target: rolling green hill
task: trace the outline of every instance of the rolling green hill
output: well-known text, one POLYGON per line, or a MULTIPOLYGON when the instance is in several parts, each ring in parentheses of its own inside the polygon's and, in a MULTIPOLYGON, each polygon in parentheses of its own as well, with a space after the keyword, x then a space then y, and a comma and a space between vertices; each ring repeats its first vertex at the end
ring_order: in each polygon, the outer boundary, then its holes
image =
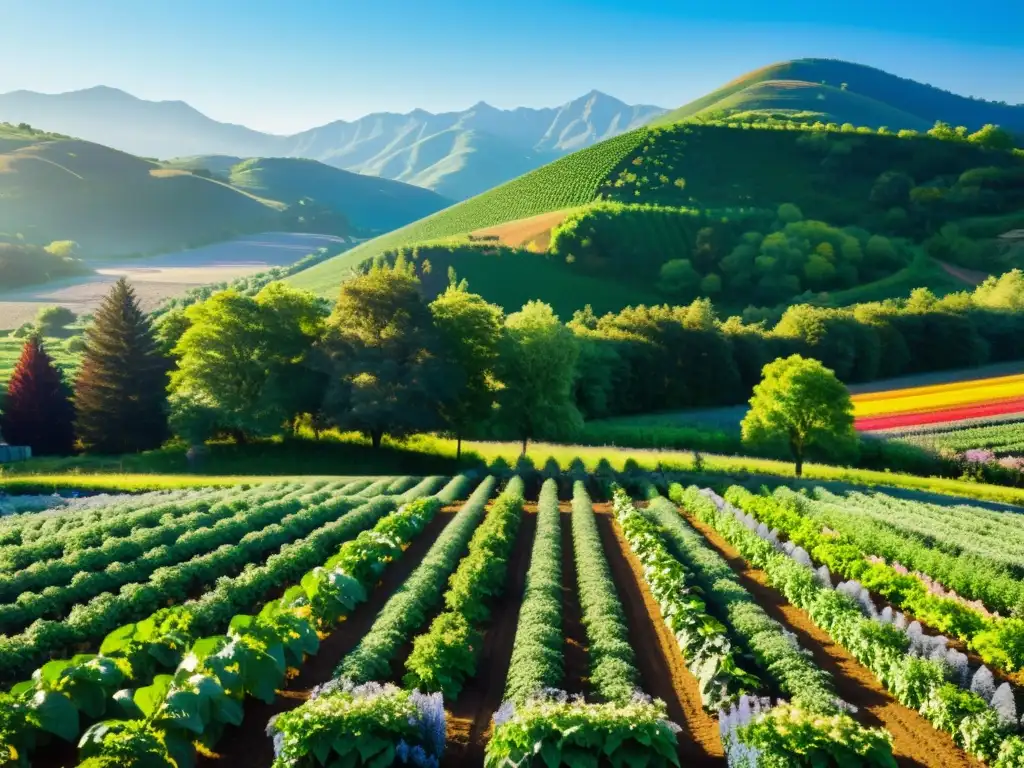
POLYGON ((228 181, 235 187, 253 194, 284 202, 291 205, 306 197, 341 213, 359 230, 372 233, 387 231, 425 217, 450 205, 451 201, 427 189, 383 178, 361 175, 329 166, 317 161, 294 158, 257 158, 241 161, 228 169, 228 181))
POLYGON ((21 234, 28 242, 45 243, 55 240, 75 240, 82 256, 106 256, 174 249, 225 238, 241 233, 273 229, 284 203, 267 200, 211 179, 199 177, 184 171, 166 169, 155 163, 93 143, 72 139, 37 136, 32 144, 19 139, 17 148, 0 147, 0 231, 21 234))
POLYGON ((483 294, 509 308, 553 283, 560 286, 559 310, 564 313, 591 303, 626 305, 640 300, 680 302, 704 294, 737 311, 751 303, 769 306, 801 296, 826 301, 821 294, 876 296, 920 282, 948 289, 956 283, 938 276, 933 258, 992 273, 1011 267, 1011 257, 994 240, 998 234, 1024 225, 1024 156, 971 143, 923 136, 901 137, 870 132, 794 129, 777 124, 728 126, 679 123, 672 126, 640 129, 568 156, 502 186, 356 248, 290 279, 294 284, 331 297, 347 274, 369 259, 403 250, 423 264, 427 288, 441 290, 447 265, 468 276, 472 270, 483 294), (564 218, 555 217, 545 253, 481 230, 545 213, 580 207, 564 218), (616 289, 594 302, 596 280, 616 289))
POLYGON ((964 97, 867 66, 843 61, 823 59, 801 59, 775 64, 753 71, 698 99, 658 118, 654 124, 667 125, 684 119, 712 114, 733 114, 753 111, 770 113, 785 110, 813 113, 812 119, 877 128, 884 125, 894 130, 929 127, 939 120, 975 130, 987 123, 1000 125, 1015 132, 1024 133, 1024 105, 1015 106, 964 97))

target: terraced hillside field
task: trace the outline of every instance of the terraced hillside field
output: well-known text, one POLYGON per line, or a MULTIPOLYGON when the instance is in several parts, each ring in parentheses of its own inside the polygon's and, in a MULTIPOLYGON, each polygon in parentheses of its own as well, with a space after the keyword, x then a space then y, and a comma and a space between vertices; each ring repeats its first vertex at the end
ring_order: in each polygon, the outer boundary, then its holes
POLYGON ((1014 615, 1021 603, 1016 543, 1024 534, 1019 514, 905 501, 882 495, 777 492, 760 497, 736 486, 724 495, 665 482, 665 476, 580 474, 330 479, 139 495, 17 505, 22 512, 0 522, 0 673, 9 683, 0 746, 8 763, 49 766, 110 761, 129 750, 158 764, 218 766, 522 765, 539 753, 546 765, 793 765, 1019 766, 1024 750, 1017 719, 1021 629, 1014 615))
POLYGON ((813 130, 792 122, 724 125, 685 123, 636 130, 566 157, 504 185, 362 245, 289 279, 292 284, 332 298, 347 276, 379 256, 394 260, 400 252, 422 265, 428 294, 444 288, 449 266, 463 276, 472 271, 471 286, 510 311, 519 309, 523 294, 534 299, 548 282, 559 285, 559 311, 566 315, 588 303, 613 311, 630 304, 684 303, 706 295, 725 307, 774 306, 810 295, 839 303, 885 298, 928 283, 942 293, 961 287, 938 263, 983 274, 1007 271, 1020 260, 998 237, 1021 224, 1019 206, 1024 200, 1024 155, 926 136, 900 136, 836 125, 813 130), (513 244, 501 235, 549 219, 552 224, 513 244), (594 284, 603 283, 623 294, 605 302, 594 284))

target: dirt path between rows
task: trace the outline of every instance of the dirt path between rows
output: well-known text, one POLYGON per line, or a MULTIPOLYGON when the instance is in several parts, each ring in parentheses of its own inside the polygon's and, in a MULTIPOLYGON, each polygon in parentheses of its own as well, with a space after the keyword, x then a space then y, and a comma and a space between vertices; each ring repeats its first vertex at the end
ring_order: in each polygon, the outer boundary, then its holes
POLYGON ((563 650, 564 672, 562 688, 572 694, 580 693, 585 695, 590 693, 589 678, 589 654, 587 649, 586 632, 582 622, 582 611, 580 603, 572 534, 572 519, 568 504, 562 504, 560 519, 561 530, 562 578, 562 625, 564 640, 563 650))
POLYGON ((779 591, 770 586, 764 572, 749 566, 743 557, 715 531, 691 516, 683 514, 687 520, 729 564, 766 613, 797 635, 801 647, 809 650, 818 666, 832 675, 838 696, 859 709, 857 719, 865 725, 883 728, 893 735, 894 753, 900 766, 933 768, 976 767, 983 765, 959 750, 948 735, 937 730, 921 715, 898 703, 882 686, 872 673, 813 623, 805 612, 789 603, 779 591))
POLYGON ((632 554, 619 528, 614 522, 608 504, 594 504, 598 525, 607 558, 626 613, 630 642, 635 651, 645 692, 666 702, 670 719, 682 727, 682 732, 678 734, 680 763, 686 766, 723 766, 725 761, 717 720, 703 710, 697 681, 686 668, 674 637, 664 622, 658 606, 645 584, 640 563, 632 554))
POLYGON ((448 706, 447 743, 441 766, 483 766, 485 745, 490 735, 492 715, 501 705, 513 648, 520 609, 522 603, 536 529, 536 504, 529 504, 520 526, 515 547, 509 561, 505 592, 492 605, 491 623, 486 632, 482 653, 477 662, 477 674, 469 680, 457 699, 448 706))
POLYGON ((249 698, 246 703, 243 723, 237 727, 228 727, 217 746, 214 757, 200 756, 196 765, 208 768, 227 768, 237 766, 249 768, 264 768, 271 765, 274 759, 272 743, 265 733, 268 720, 274 715, 294 709, 308 699, 310 691, 316 686, 332 679, 335 668, 342 658, 354 648, 370 628, 387 601, 417 567, 431 546, 459 508, 450 507, 442 510, 416 538, 400 559, 385 570, 381 584, 373 591, 369 600, 356 608, 352 615, 323 641, 317 654, 307 659, 299 675, 288 683, 270 705, 249 698))

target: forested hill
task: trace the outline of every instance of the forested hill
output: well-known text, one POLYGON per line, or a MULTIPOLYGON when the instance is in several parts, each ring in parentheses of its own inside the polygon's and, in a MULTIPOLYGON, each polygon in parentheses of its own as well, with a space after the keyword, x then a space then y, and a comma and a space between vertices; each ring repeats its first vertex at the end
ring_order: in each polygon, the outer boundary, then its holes
POLYGON ((294 284, 333 298, 345 276, 367 260, 405 250, 410 257, 429 263, 427 285, 440 290, 449 265, 486 297, 512 310, 530 297, 551 301, 562 314, 589 304, 612 312, 627 304, 687 301, 704 294, 740 311, 749 304, 769 306, 802 296, 843 303, 902 294, 923 284, 944 293, 957 285, 937 264, 942 261, 993 274, 1015 266, 1020 257, 1004 247, 998 235, 1024 226, 1024 155, 1004 148, 1013 138, 995 128, 972 133, 946 128, 896 134, 849 126, 768 121, 759 123, 684 123, 634 131, 570 155, 498 188, 363 245, 292 278, 294 284))
POLYGON ((1024 133, 1024 105, 1012 105, 966 97, 864 65, 829 59, 799 59, 767 66, 744 75, 716 90, 659 118, 657 124, 666 124, 697 116, 769 115, 806 113, 809 118, 878 128, 884 125, 893 130, 927 128, 941 121, 975 130, 986 124, 996 124, 1015 132, 1024 133))

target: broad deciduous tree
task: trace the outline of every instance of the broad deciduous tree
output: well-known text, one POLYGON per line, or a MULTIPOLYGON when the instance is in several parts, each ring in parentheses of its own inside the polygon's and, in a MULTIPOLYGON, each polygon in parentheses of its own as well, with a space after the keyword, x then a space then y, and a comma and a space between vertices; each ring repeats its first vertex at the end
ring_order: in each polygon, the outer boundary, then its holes
POLYGON ((465 281, 457 284, 453 283, 429 305, 441 344, 441 355, 450 368, 454 386, 451 399, 442 403, 441 414, 457 441, 457 458, 461 456, 461 441, 467 430, 490 417, 495 398, 493 373, 497 360, 502 328, 503 314, 501 308, 485 301, 480 295, 469 292, 465 281))
POLYGON ((325 312, 314 295, 288 288, 280 283, 272 283, 253 298, 231 290, 216 293, 209 299, 186 309, 187 326, 174 348, 178 366, 171 376, 174 431, 198 442, 217 431, 230 432, 240 443, 252 436, 273 434, 308 406, 308 355, 322 331, 325 312))
POLYGON ((580 350, 578 340, 570 329, 561 323, 548 304, 531 300, 521 311, 507 317, 498 370, 499 377, 504 386, 499 393, 502 420, 512 429, 521 441, 525 456, 528 441, 534 437, 568 434, 580 428, 582 420, 573 399, 573 389, 580 350))
POLYGON ((167 437, 166 360, 160 353, 149 318, 141 310, 133 290, 123 277, 111 289, 86 332, 86 348, 75 386, 76 426, 78 436, 87 450, 102 453, 128 453, 159 447, 167 437))
POLYGON ((795 462, 795 474, 801 476, 807 448, 816 444, 856 444, 852 402, 848 391, 831 370, 815 360, 793 355, 775 360, 764 367, 762 381, 755 387, 749 410, 741 425, 743 442, 755 444, 781 439, 786 441, 795 462))
POLYGON ((379 447, 385 434, 400 437, 441 427, 440 407, 451 399, 451 378, 447 373, 449 368, 438 355, 439 341, 429 309, 419 292, 419 282, 411 265, 401 259, 393 266, 379 264, 344 284, 320 347, 328 362, 329 380, 324 412, 339 428, 359 431, 368 437, 375 448, 379 447))

